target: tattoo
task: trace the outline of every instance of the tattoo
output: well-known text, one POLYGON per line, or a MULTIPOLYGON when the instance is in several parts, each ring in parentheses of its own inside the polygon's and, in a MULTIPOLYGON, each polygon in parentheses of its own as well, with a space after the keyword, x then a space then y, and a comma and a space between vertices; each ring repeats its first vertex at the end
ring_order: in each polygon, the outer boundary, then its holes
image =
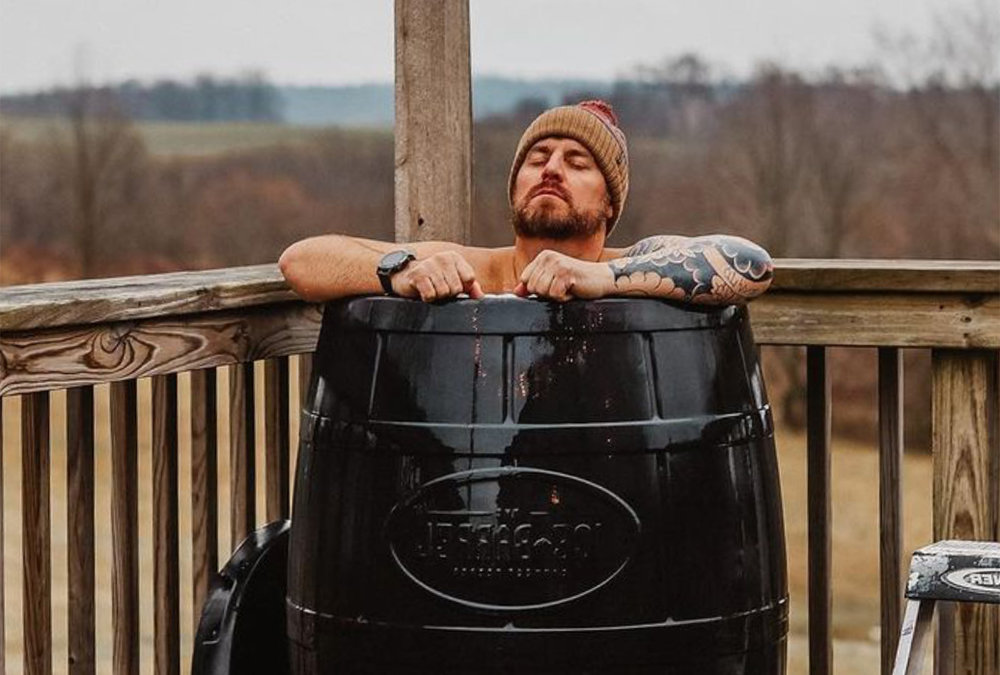
POLYGON ((694 238, 674 236, 655 236, 640 241, 628 250, 625 257, 609 261, 615 281, 616 294, 625 295, 643 295, 673 299, 692 303, 718 305, 744 303, 764 292, 769 285, 773 275, 773 261, 762 248, 742 238, 718 235, 694 238))

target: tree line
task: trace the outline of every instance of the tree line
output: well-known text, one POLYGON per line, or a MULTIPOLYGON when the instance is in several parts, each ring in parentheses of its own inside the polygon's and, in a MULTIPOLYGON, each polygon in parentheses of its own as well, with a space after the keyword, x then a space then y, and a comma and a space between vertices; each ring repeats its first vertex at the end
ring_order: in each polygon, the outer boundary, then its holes
POLYGON ((282 105, 279 90, 260 73, 250 72, 239 76, 230 78, 202 75, 189 82, 166 79, 146 84, 133 80, 116 85, 92 86, 82 83, 69 87, 59 87, 40 92, 0 97, 0 114, 40 117, 70 117, 82 98, 101 99, 108 108, 112 102, 118 113, 136 121, 220 122, 227 121, 278 122, 282 121, 282 105))

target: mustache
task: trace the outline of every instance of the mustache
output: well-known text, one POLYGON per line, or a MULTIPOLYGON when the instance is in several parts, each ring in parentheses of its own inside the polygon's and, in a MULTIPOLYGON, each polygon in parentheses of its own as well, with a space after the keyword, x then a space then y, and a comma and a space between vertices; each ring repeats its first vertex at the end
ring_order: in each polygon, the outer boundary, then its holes
POLYGON ((559 183, 552 181, 544 181, 530 190, 525 201, 529 201, 543 191, 548 191, 556 193, 561 198, 569 204, 572 204, 571 198, 569 194, 559 183))

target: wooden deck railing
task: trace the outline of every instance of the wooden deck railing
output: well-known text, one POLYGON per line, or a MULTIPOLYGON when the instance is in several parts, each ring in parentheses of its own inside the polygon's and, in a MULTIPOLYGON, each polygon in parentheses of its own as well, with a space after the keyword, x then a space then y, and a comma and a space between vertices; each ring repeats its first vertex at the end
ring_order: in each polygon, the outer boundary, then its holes
MULTIPOLYGON (((213 571, 219 567, 219 430, 228 416, 230 539, 233 545, 259 524, 288 515, 292 400, 290 355, 308 355, 318 335, 320 309, 295 299, 272 265, 214 271, 6 288, 0 294, 0 397, 21 397, 21 460, 19 488, 22 507, 23 617, 3 616, 5 582, 0 584, 0 633, 10 620, 23 624, 23 672, 32 675, 53 672, 53 616, 50 435, 50 393, 66 390, 66 477, 68 550, 68 663, 54 670, 74 674, 95 673, 95 524, 110 518, 112 534, 113 673, 139 673, 141 657, 159 674, 178 673, 191 655, 180 653, 180 592, 192 594, 195 621, 213 571), (189 578, 180 578, 178 509, 179 373, 185 373, 190 412, 190 495, 192 570, 189 578), (151 655, 139 651, 139 511, 141 491, 152 495, 154 643, 151 655), (152 485, 140 485, 137 464, 139 438, 137 380, 151 377, 152 485), (95 455, 110 452, 112 492, 110 513, 98 512, 95 500, 95 455), (95 442, 95 386, 110 383, 110 450, 95 442), (264 466, 256 467, 256 390, 263 390, 264 466), (228 406, 217 406, 217 370, 228 367, 228 406), (258 485, 262 486, 266 513, 257 513, 258 485), (255 381, 262 360, 263 387, 255 381)), ((933 350, 934 537, 1000 539, 998 351, 1000 347, 1000 264, 995 263, 780 260, 774 289, 751 306, 755 333, 761 345, 806 345, 808 378, 809 600, 810 673, 832 674, 831 589, 830 374, 826 354, 829 346, 875 347, 879 353, 880 506, 883 673, 888 673, 899 625, 903 567, 901 535, 902 380, 901 347, 933 350)), ((938 662, 939 672, 997 673, 1000 666, 997 612, 963 607, 942 628, 944 645, 955 645, 938 662)), ((297 357, 299 382, 308 378, 308 357, 297 357)), ((1 451, 0 504, 7 455, 1 451)), ((6 673, 5 652, 0 650, 0 670, 6 673)))

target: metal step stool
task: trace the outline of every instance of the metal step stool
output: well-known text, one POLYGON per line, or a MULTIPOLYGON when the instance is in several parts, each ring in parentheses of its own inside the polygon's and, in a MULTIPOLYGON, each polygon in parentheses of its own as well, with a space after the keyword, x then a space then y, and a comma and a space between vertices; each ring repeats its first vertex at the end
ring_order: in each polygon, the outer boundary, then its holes
POLYGON ((938 542, 918 550, 913 554, 906 594, 908 601, 903 619, 900 639, 892 675, 916 675, 920 672, 923 656, 923 644, 929 631, 937 601, 986 603, 1000 604, 1000 543, 950 540, 938 542))

